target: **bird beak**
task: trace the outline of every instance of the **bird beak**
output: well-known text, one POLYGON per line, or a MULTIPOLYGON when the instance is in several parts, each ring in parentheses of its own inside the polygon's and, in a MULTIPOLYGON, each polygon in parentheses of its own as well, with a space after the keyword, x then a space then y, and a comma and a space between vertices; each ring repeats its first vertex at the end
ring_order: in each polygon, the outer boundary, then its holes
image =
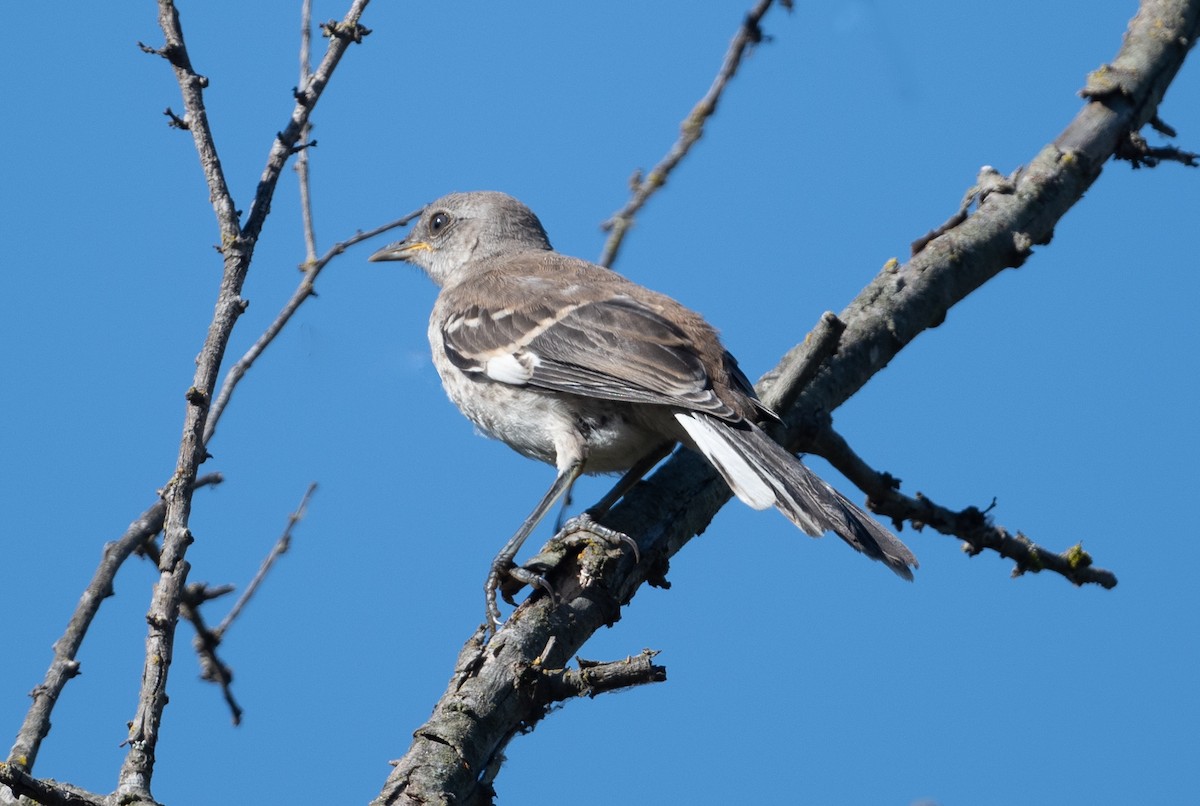
POLYGON ((432 245, 424 241, 409 242, 405 239, 385 246, 369 256, 368 261, 372 262, 391 261, 406 261, 417 251, 433 251, 432 245))

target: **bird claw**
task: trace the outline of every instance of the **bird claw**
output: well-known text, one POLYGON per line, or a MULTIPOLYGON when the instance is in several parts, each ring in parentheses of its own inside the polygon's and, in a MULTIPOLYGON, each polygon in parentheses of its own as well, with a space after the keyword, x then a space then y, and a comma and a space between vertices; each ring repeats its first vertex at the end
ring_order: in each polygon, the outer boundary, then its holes
POLYGON ((616 547, 624 545, 632 551, 636 563, 640 562, 640 553, 638 544, 628 535, 600 524, 586 511, 567 522, 559 533, 559 537, 565 539, 579 532, 585 531, 616 547))
POLYGON ((549 582, 545 577, 521 567, 515 567, 508 570, 508 574, 519 582, 532 588, 536 586, 546 593, 550 598, 552 602, 557 602, 557 594, 549 582))
MULTIPOLYGON (((501 587, 501 580, 505 575, 524 585, 539 588, 556 604, 558 595, 545 577, 521 567, 514 566, 509 560, 503 563, 495 562, 492 566, 485 584, 486 614, 486 625, 489 636, 494 635, 503 623, 497 601, 497 592, 501 587)), ((503 597, 509 604, 515 604, 506 592, 503 597)))

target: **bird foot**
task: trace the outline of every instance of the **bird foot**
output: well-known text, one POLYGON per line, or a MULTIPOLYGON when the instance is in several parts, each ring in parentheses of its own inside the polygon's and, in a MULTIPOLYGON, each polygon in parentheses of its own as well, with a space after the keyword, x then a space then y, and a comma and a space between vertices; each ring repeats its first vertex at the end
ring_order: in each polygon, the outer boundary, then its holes
POLYGON ((586 532, 606 542, 615 547, 625 546, 631 550, 634 556, 635 562, 640 562, 640 553, 637 543, 628 535, 600 524, 586 511, 567 522, 560 531, 558 536, 569 544, 574 543, 569 538, 580 532, 586 532))
MULTIPOLYGON (((541 555, 526 563, 525 567, 517 566, 503 553, 494 560, 485 585, 486 613, 486 626, 489 636, 493 636, 503 623, 498 605, 498 593, 510 604, 515 604, 511 596, 523 586, 535 587, 545 592, 552 602, 557 602, 557 593, 546 577, 531 568, 552 569, 561 557, 561 550, 545 556, 541 555)), ((562 540, 562 545, 577 546, 582 540, 578 535, 585 533, 614 547, 625 547, 632 551, 636 563, 640 561, 640 551, 635 541, 626 534, 597 523, 587 511, 566 522, 556 536, 556 540, 562 540)))

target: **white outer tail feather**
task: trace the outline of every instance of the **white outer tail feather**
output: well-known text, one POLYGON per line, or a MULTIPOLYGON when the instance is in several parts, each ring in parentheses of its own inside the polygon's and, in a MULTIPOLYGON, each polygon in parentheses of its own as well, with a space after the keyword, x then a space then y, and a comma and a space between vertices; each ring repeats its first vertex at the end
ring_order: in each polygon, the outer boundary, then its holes
POLYGON ((883 562, 898 575, 910 580, 917 561, 908 548, 892 534, 805 467, 800 461, 751 423, 732 425, 700 412, 681 412, 674 415, 694 445, 718 471, 741 501, 756 509, 776 508, 804 532, 817 538, 828 531, 836 534, 857 550, 883 562))
POLYGON ((720 473, 736 496, 745 504, 757 510, 763 510, 775 506, 778 500, 777 493, 757 469, 722 436, 720 429, 709 421, 686 412, 679 412, 674 415, 699 450, 720 473))

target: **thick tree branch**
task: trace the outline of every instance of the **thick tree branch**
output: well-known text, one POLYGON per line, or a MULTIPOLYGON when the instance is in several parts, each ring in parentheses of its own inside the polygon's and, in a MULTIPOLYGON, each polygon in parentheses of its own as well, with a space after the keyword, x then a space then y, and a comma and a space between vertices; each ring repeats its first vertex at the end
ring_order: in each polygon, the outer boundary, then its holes
POLYGON ((12 796, 26 798, 43 806, 111 806, 110 798, 85 791, 76 787, 51 780, 34 778, 18 766, 0 762, 0 803, 18 803, 12 796), (11 797, 3 788, 4 786, 11 792, 11 797))
MULTIPOLYGON (((904 266, 891 261, 839 317, 847 324, 838 350, 785 414, 789 425, 801 427, 809 412, 832 413, 921 332, 942 322, 950 308, 1004 268, 1022 265, 1035 245, 1047 243, 1057 222, 1093 182, 1122 139, 1155 117, 1159 102, 1200 30, 1200 2, 1147 0, 1131 24, 1114 66, 1121 66, 1120 89, 1093 95, 1067 130, 1010 178, 1011 189, 1002 187, 981 199, 975 212, 949 224, 904 266)), ((634 488, 604 521, 605 525, 636 537, 643 557, 636 565, 631 555, 586 542, 549 572, 559 601, 534 591, 486 646, 482 628, 465 644, 449 686, 428 722, 416 731, 410 750, 395 766, 376 803, 485 802, 490 793, 490 780, 481 782, 481 775, 495 764, 500 747, 529 714, 521 677, 537 657, 546 665, 563 664, 598 627, 619 620, 621 608, 644 582, 663 585, 670 557, 701 531, 730 496, 729 489, 701 457, 681 451, 648 479, 634 488)), ((767 400, 785 399, 794 393, 775 384, 761 390, 767 400)), ((786 439, 790 448, 799 448, 805 429, 793 426, 786 439)))

